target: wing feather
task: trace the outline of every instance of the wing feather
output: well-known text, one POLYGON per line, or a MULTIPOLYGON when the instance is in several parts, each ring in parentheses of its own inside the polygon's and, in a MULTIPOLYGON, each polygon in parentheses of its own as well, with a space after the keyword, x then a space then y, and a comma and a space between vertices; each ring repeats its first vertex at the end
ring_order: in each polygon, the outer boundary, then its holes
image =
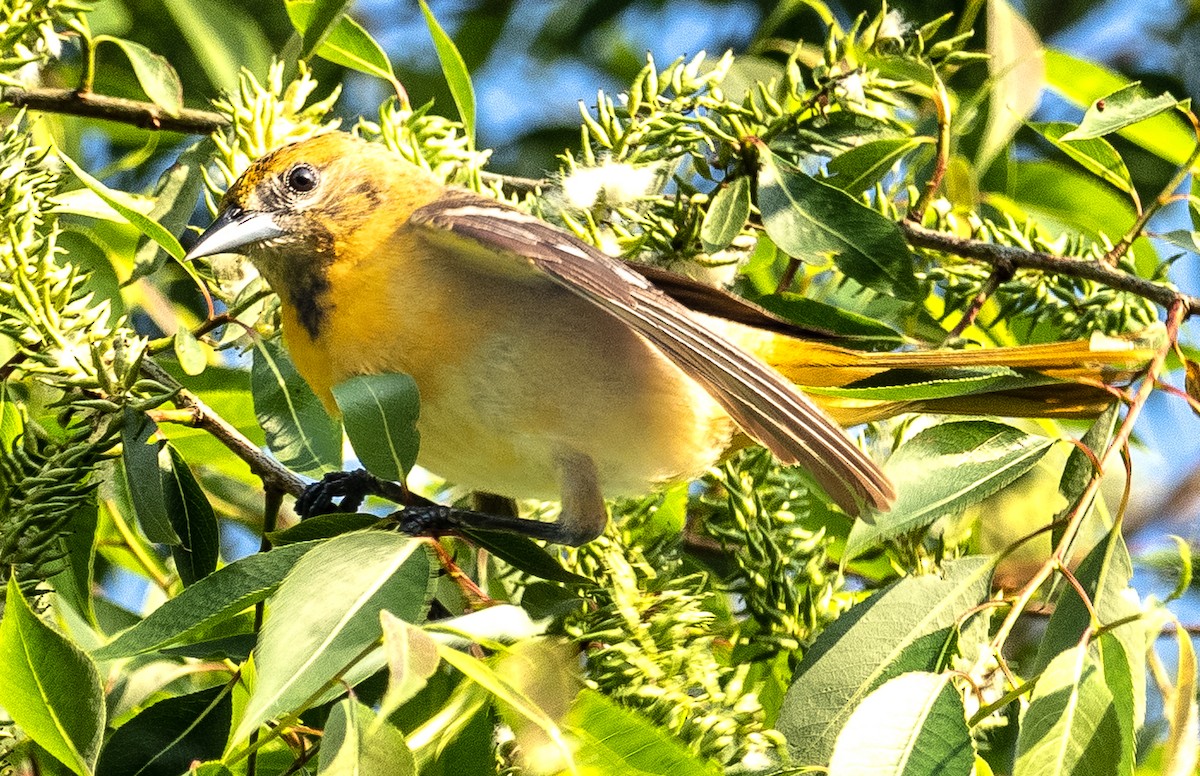
POLYGON ((533 217, 469 192, 454 192, 414 212, 411 224, 449 231, 489 247, 499 255, 518 256, 562 286, 624 322, 708 391, 742 429, 769 448, 783 463, 804 465, 837 503, 852 514, 860 512, 864 503, 885 510, 896 497, 889 480, 871 459, 847 438, 837 425, 775 370, 723 337, 703 326, 683 305, 666 295, 638 272, 566 232, 533 217))

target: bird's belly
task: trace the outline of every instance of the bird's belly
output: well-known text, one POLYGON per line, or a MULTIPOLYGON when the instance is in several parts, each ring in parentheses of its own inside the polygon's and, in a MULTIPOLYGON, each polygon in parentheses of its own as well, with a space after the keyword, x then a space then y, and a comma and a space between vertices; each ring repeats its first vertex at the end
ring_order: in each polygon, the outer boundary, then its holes
POLYGON ((712 463, 729 444, 733 423, 707 393, 620 323, 604 318, 584 330, 577 328, 568 337, 544 336, 532 344, 527 330, 514 342, 503 330, 494 332, 476 358, 431 370, 436 374, 415 376, 422 391, 419 462, 430 471, 465 487, 518 497, 555 499, 560 494, 560 462, 573 455, 586 455, 595 463, 603 492, 608 496, 643 494, 660 484, 696 476, 712 463))
POLYGON ((412 375, 420 390, 420 465, 455 484, 514 497, 556 499, 560 494, 560 463, 583 454, 595 463, 602 491, 609 496, 642 494, 659 484, 698 476, 726 450, 735 429, 731 419, 701 387, 620 321, 548 281, 529 283, 469 275, 462 269, 431 266, 406 275, 360 273, 335 299, 355 299, 357 304, 333 307, 325 331, 316 341, 308 337, 284 305, 285 334, 297 368, 327 404, 331 404, 330 387, 357 374, 400 372, 412 375), (410 284, 382 295, 378 289, 401 283, 410 284))

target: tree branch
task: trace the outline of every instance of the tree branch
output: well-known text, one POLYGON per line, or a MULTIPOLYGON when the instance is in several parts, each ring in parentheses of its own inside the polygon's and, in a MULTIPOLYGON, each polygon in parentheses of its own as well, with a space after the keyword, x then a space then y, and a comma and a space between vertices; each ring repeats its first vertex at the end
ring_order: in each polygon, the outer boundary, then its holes
POLYGON ((926 228, 905 219, 898 224, 906 239, 912 246, 935 250, 979 261, 999 267, 1007 265, 1015 269, 1034 269, 1094 281, 1147 299, 1165 308, 1178 303, 1182 306, 1185 316, 1200 312, 1200 298, 1174 290, 1165 285, 1148 280, 1108 266, 1091 259, 1073 258, 959 237, 926 228))
POLYGON ((178 390, 172 401, 178 408, 191 413, 190 425, 207 431, 238 457, 247 463, 252 473, 260 478, 267 492, 285 493, 298 498, 306 488, 305 483, 293 473, 262 450, 227 421, 222 418, 194 394, 184 389, 178 381, 149 358, 144 358, 141 367, 143 374, 167 387, 178 390))
POLYGON ((155 103, 139 101, 65 89, 4 87, 0 97, 0 101, 18 108, 26 107, 34 110, 108 120, 152 130, 166 130, 189 134, 208 134, 229 124, 223 115, 214 112, 183 108, 177 116, 171 116, 155 103))

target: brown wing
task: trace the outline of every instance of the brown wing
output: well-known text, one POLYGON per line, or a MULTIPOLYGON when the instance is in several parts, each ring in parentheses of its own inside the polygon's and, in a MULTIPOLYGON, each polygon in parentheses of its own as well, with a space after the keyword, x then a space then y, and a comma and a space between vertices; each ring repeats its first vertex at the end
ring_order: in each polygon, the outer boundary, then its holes
POLYGON ((895 498, 892 486, 880 469, 816 406, 769 366, 719 335, 703 327, 686 308, 653 286, 648 280, 619 261, 563 231, 533 217, 469 192, 454 192, 414 212, 411 224, 449 231, 494 249, 497 257, 519 257, 566 288, 624 322, 705 388, 744 430, 767 447, 784 463, 804 465, 840 507, 855 515, 864 503, 885 510, 895 498))

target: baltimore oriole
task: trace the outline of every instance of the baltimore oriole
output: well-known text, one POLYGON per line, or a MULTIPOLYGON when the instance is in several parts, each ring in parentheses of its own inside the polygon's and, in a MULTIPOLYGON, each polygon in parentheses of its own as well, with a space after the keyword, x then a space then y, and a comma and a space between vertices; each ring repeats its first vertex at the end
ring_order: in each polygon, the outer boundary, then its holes
MULTIPOLYGON (((560 495, 563 513, 556 524, 510 518, 503 526, 562 543, 581 544, 601 533, 607 520, 605 496, 647 493, 659 485, 698 476, 728 449, 740 430, 767 447, 780 461, 805 467, 836 503, 851 514, 889 507, 896 495, 887 477, 793 381, 814 386, 838 386, 890 369, 993 365, 1053 370, 1062 376, 1099 378, 1104 364, 1133 365, 1147 357, 1137 349, 1091 350, 1087 342, 969 351, 862 353, 798 336, 806 333, 722 291, 658 270, 636 269, 548 223, 475 193, 450 187, 385 148, 342 133, 329 133, 282 148, 255 161, 224 195, 217 219, 198 240, 188 258, 238 251, 250 258, 280 297, 284 341, 297 369, 334 413, 331 387, 358 374, 401 372, 412 375, 420 391, 420 464, 451 482, 499 495, 547 499, 560 495)), ((1033 402, 1034 414, 1088 414, 1110 400, 1101 389, 1063 382, 1063 392, 1044 391, 1033 402)), ((830 408, 844 422, 859 422, 935 405, 832 401, 830 408)), ((948 400, 936 409, 981 412, 948 400)))

